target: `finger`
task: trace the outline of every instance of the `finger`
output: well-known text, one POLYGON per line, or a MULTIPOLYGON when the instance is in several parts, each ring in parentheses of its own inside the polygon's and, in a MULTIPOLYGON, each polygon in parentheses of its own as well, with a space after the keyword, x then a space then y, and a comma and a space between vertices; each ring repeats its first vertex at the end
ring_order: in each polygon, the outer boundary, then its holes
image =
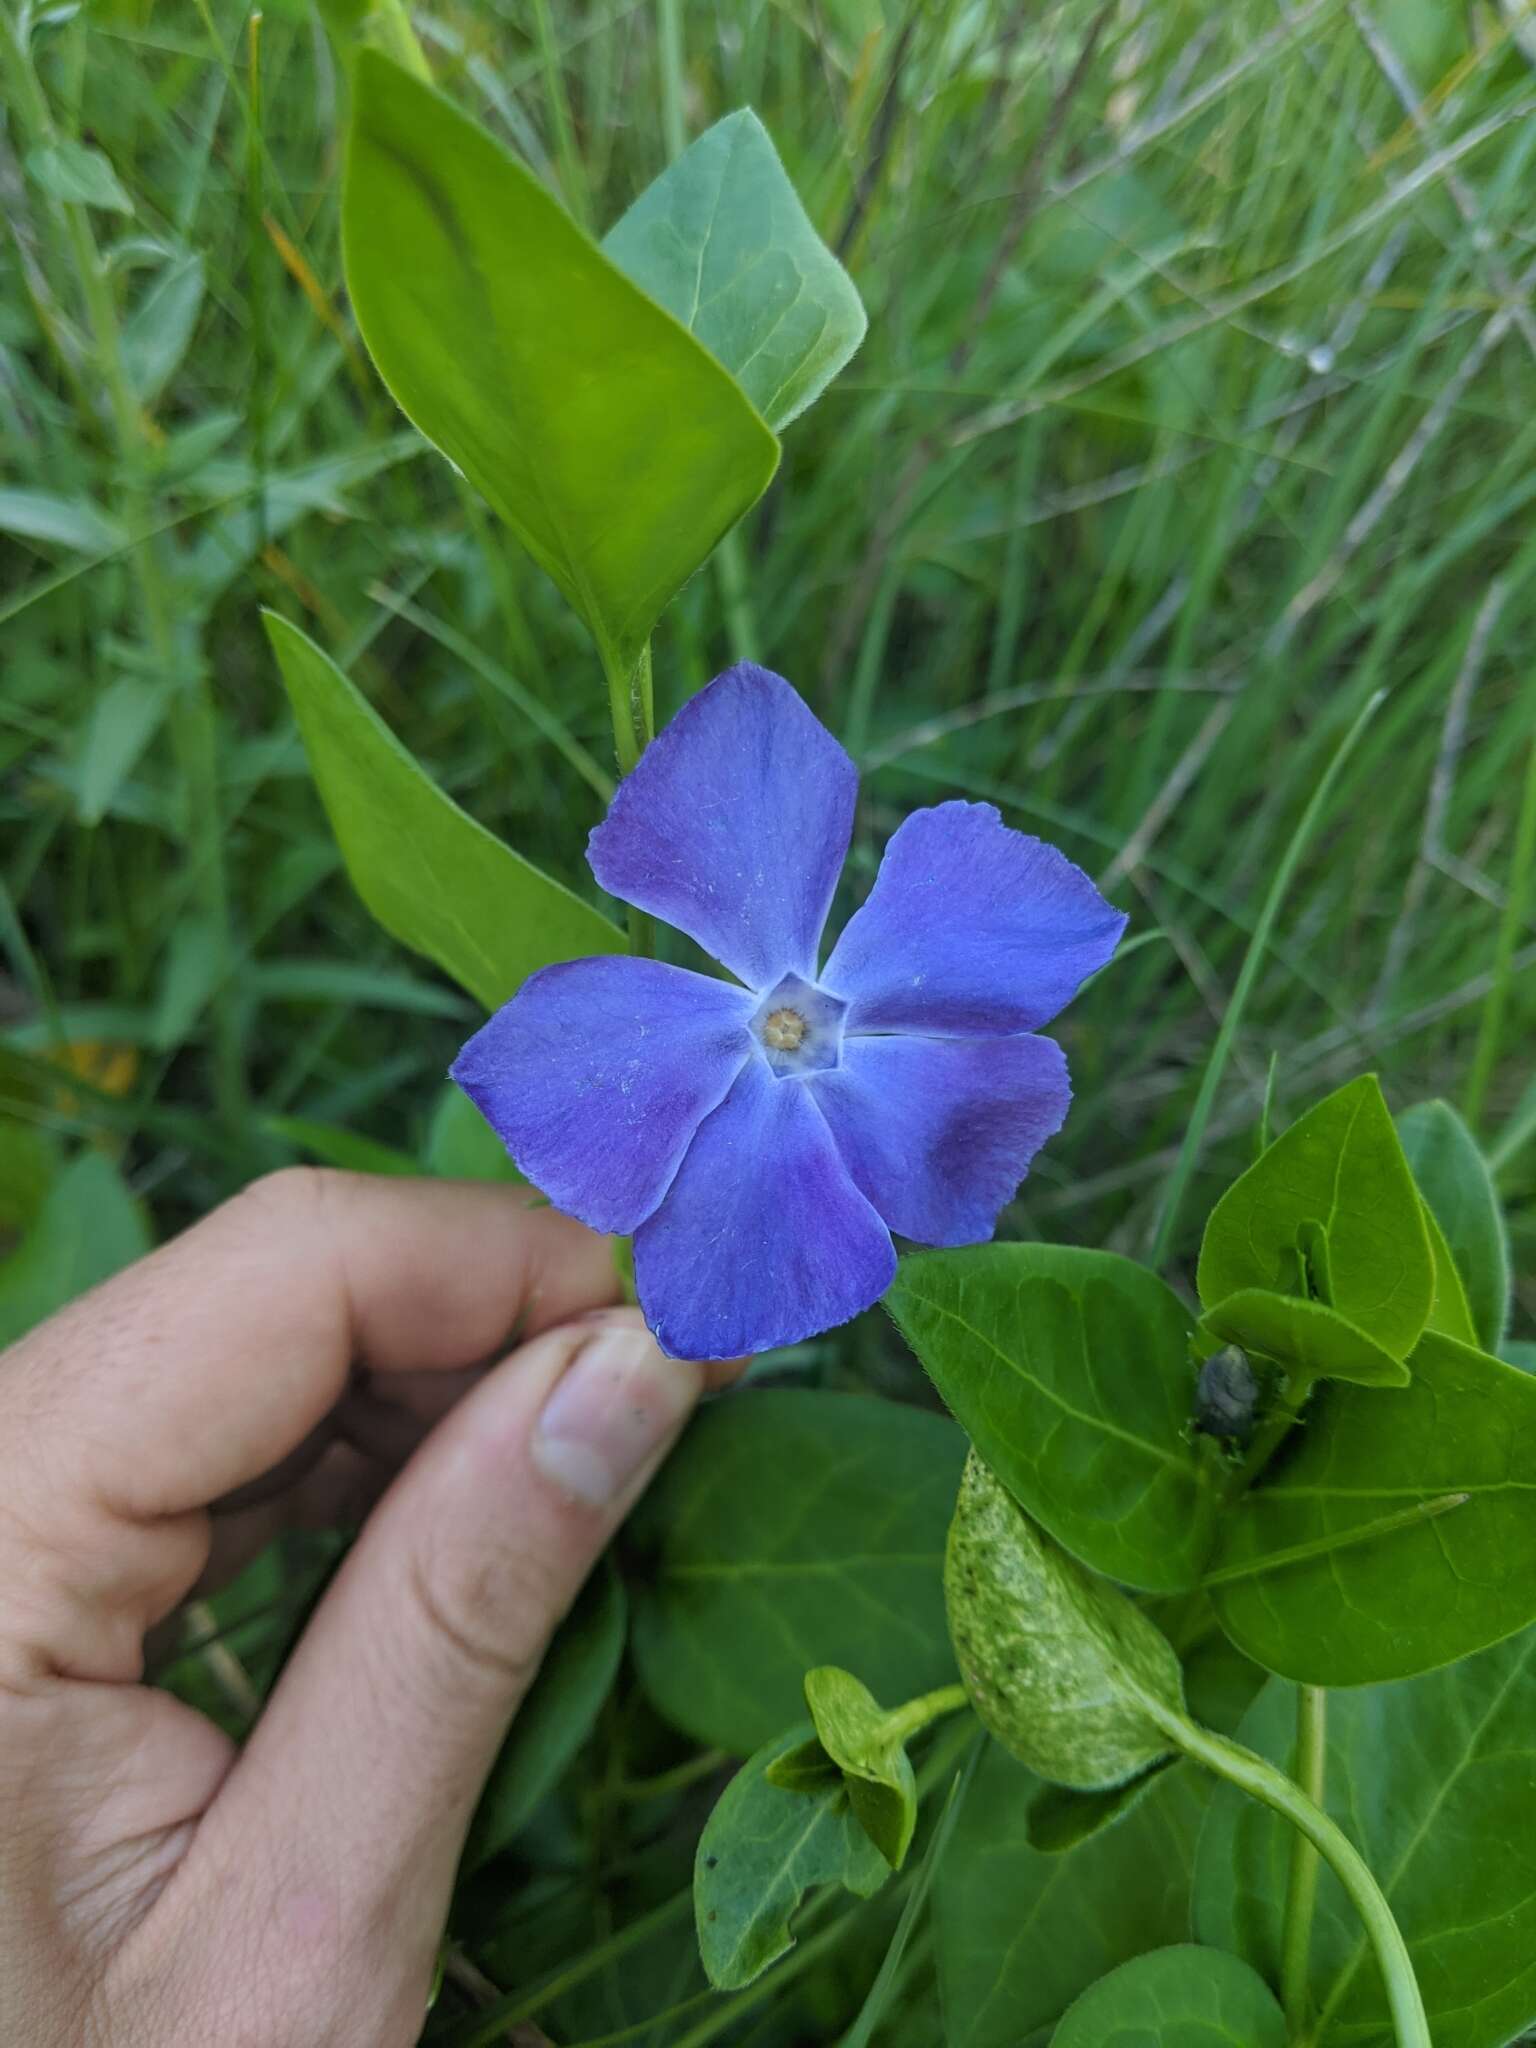
POLYGON ((530 1334, 615 1297, 616 1281, 605 1242, 552 1209, 529 1209, 520 1191, 494 1186, 291 1169, 261 1180, 183 1235, 38 1328, 7 1361, 7 1373, 25 1382, 35 1405, 29 1420, 70 1432, 79 1480, 133 1519, 185 1512, 256 1477, 299 1444, 339 1398, 354 1360, 384 1370, 467 1365, 504 1346, 515 1326, 530 1334))
POLYGON ((208 1544, 203 1505, 259 1475, 296 1448, 337 1403, 356 1359, 382 1371, 467 1366, 504 1347, 515 1328, 534 1333, 615 1295, 616 1282, 606 1242, 554 1211, 528 1209, 518 1190, 293 1169, 260 1182, 177 1240, 39 1327, 0 1363, 0 1662, 94 1676, 130 1676, 140 1637, 199 1574, 208 1544))
POLYGON ((202 1823, 183 1881, 245 1925, 277 1928, 285 1972, 323 1978, 338 1954, 368 1956, 378 1976, 418 2002, 428 1976, 467 1822, 509 1719, 533 1676, 553 1629, 698 1397, 703 1377, 696 1366, 663 1357, 633 1311, 618 1311, 543 1335, 487 1377, 436 1429, 380 1503, 311 1623, 240 1760, 202 1823))

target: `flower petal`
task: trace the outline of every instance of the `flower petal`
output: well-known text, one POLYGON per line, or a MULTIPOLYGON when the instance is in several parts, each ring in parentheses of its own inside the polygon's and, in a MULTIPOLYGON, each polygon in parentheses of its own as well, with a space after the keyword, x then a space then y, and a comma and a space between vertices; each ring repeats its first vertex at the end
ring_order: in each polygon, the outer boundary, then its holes
POLYGON ((641 1305, 660 1345, 675 1357, 695 1359, 733 1357, 800 1341, 853 1317, 881 1297, 895 1274, 895 1254, 885 1226, 851 1180, 804 1082, 774 1077, 764 1061, 755 1058, 742 1072, 724 1103, 702 1124, 664 1201, 634 1235, 635 1278, 641 1305))
POLYGON ((602 888, 686 932, 751 987, 761 989, 789 971, 814 980, 819 939, 850 840, 858 777, 853 762, 782 677, 744 662, 723 673, 685 705, 620 784, 607 816, 589 837, 588 860, 602 888))
POLYGON ((539 970, 465 1045, 451 1070, 530 1179, 558 1207, 600 1231, 632 1232, 661 1201, 700 1122, 723 1100, 746 1058, 757 1058, 748 1027, 756 999, 721 981, 650 960, 619 956, 574 960, 539 970))
POLYGON ((806 1081, 827 1120, 849 1174, 892 1230, 923 1244, 947 1246, 984 1242, 992 1236, 999 1212, 1013 1196, 1038 1148, 1062 1126, 1071 1097, 1065 1057, 1055 1041, 1031 1035, 995 1038, 859 1037, 845 1042, 841 1064, 806 1081))
POLYGON ((951 801, 912 813, 891 838, 869 897, 848 923, 820 979, 822 986, 851 1003, 845 1030, 1000 1035, 1033 1030, 1060 1011, 1088 975, 1109 960, 1127 920, 1056 847, 1006 827, 993 804, 951 801))

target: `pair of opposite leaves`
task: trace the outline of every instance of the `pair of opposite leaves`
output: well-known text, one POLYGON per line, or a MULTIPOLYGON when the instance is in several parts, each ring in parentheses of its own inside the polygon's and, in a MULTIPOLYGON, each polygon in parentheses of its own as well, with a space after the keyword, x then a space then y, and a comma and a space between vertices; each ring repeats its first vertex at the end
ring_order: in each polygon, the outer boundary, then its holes
POLYGON ((1328 1313, 1407 1369, 1408 1383, 1385 1388, 1337 1382, 1320 1386, 1281 1457, 1237 1503, 1217 1515, 1222 1471, 1190 1438, 1192 1320, 1177 1295, 1147 1269, 1116 1255, 1048 1245, 996 1245, 908 1257, 886 1304, 981 1455, 1032 1517, 1093 1572, 1148 1593, 1186 1593, 1207 1579, 1225 1631, 1257 1663, 1301 1682, 1352 1686, 1411 1676, 1490 1645, 1536 1618, 1536 1492, 1518 1479, 1536 1465, 1536 1381, 1483 1350, 1443 1236, 1422 1202, 1375 1081, 1366 1076, 1321 1103, 1263 1154, 1213 1211, 1200 1266, 1207 1307, 1258 1291, 1288 1310, 1278 1286, 1295 1271, 1299 1244, 1324 1240, 1333 1303, 1297 1303, 1328 1313))

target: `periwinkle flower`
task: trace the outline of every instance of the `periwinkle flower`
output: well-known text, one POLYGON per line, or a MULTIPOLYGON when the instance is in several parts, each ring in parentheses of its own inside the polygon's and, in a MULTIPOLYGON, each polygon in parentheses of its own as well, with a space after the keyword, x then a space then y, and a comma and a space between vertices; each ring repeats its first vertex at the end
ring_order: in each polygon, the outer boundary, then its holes
POLYGON ((615 956, 570 961, 537 971, 466 1045, 452 1069, 525 1173, 559 1207, 600 1231, 633 1234, 636 1292, 657 1341, 678 1358, 731 1357, 801 1340, 848 1319, 881 1297, 896 1271, 892 1233, 937 1247, 986 1241, 1041 1144, 1061 1127, 1070 1098, 1065 1059, 1055 1042, 1034 1034, 1110 956, 1127 921, 1058 849, 1006 827, 993 805, 952 800, 911 814, 890 840, 872 890, 818 971, 820 938, 851 837, 858 775, 851 759, 784 679, 746 662, 728 670, 690 701, 642 755, 589 839, 588 862, 603 889, 685 931, 737 978, 729 982, 644 958, 615 956))

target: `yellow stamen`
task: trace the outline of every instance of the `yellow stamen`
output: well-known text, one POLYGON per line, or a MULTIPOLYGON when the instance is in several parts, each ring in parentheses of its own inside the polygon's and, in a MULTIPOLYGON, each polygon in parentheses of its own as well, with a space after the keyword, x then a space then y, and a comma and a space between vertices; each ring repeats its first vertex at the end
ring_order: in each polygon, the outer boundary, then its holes
POLYGON ((763 1027, 764 1042, 771 1048, 778 1051, 796 1051, 801 1047, 808 1030, 805 1018, 798 1012, 789 1008, 781 1008, 768 1015, 763 1027))

